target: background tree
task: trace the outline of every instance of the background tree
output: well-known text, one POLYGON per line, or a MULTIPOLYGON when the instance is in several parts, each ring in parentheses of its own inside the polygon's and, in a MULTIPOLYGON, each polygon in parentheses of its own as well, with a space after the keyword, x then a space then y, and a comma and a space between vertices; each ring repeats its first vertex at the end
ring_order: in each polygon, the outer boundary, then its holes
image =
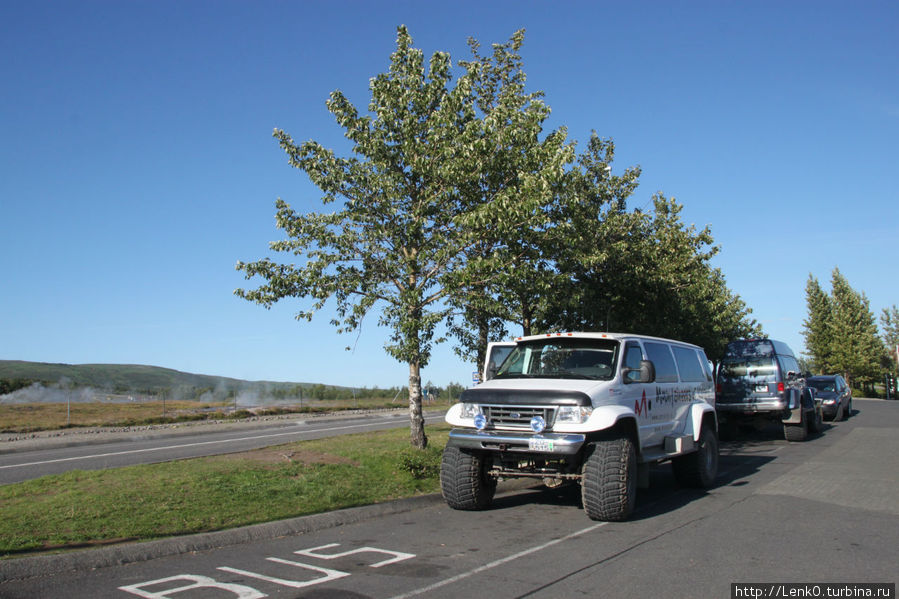
POLYGON ((277 203, 277 222, 288 238, 269 244, 273 251, 291 254, 300 260, 299 264, 278 263, 268 258, 236 266, 248 279, 259 276, 266 281, 255 290, 237 289, 237 295, 267 307, 286 297, 312 300, 312 307, 297 314, 298 319, 309 319, 330 300, 336 304, 336 318, 331 322, 342 332, 360 328, 363 319, 372 309, 379 309, 379 323, 392 331, 385 351, 408 366, 411 444, 422 449, 428 445, 421 408, 421 369, 430 359, 437 324, 447 316, 445 274, 461 268, 475 239, 467 223, 477 220, 480 207, 464 199, 458 191, 480 169, 470 74, 463 74, 453 87, 450 55, 436 51, 426 70, 422 51, 412 47, 412 39, 405 27, 400 27, 389 70, 371 79, 369 113, 363 116, 339 90, 332 93, 326 105, 353 144, 351 157, 339 157, 315 141, 297 143, 285 132, 277 129, 274 134, 289 157, 289 164, 305 172, 323 192, 322 204, 339 204, 330 212, 299 214, 280 198, 277 203))
POLYGON ((880 319, 881 320, 882 338, 890 358, 889 362, 891 371, 895 374, 899 371, 897 367, 897 359, 899 359, 897 355, 897 348, 899 348, 899 309, 895 304, 889 309, 883 309, 880 319))
POLYGON ((476 132, 478 164, 472 166, 475 176, 460 191, 464 201, 478 208, 464 224, 477 236, 477 242, 468 249, 465 269, 447 273, 446 286, 454 289, 450 300, 455 309, 450 320, 450 333, 456 338, 458 355, 482 364, 487 343, 507 336, 507 323, 519 323, 526 332, 530 326, 531 298, 536 296, 533 290, 545 287, 546 268, 542 267, 541 239, 551 224, 544 207, 553 201, 553 191, 574 153, 563 128, 543 136, 543 126, 551 111, 542 100, 543 92, 526 92, 520 52, 525 33, 520 29, 505 44, 493 44, 493 54, 482 56, 478 41, 470 39, 471 60, 460 62, 470 76, 478 119, 468 130, 476 132))
POLYGON ((750 317, 751 311, 739 297, 730 292, 721 271, 711 266, 710 260, 718 252, 708 227, 698 230, 680 220, 681 204, 658 193, 653 199, 654 208, 651 213, 623 211, 621 202, 609 202, 602 214, 586 220, 579 233, 580 241, 569 245, 569 255, 562 263, 572 282, 570 293, 555 296, 562 304, 556 312, 556 321, 546 325, 565 329, 618 330, 673 338, 695 343, 705 348, 710 359, 719 360, 728 340, 761 334, 761 328, 750 317))
POLYGON ((550 294, 545 297, 539 325, 542 330, 562 329, 573 330, 611 330, 610 321, 612 308, 620 299, 617 272, 619 261, 626 253, 623 249, 637 237, 638 220, 626 211, 627 199, 638 186, 640 167, 630 167, 621 175, 613 175, 614 147, 612 140, 600 138, 594 130, 585 150, 578 158, 576 167, 568 172, 557 204, 550 212, 556 225, 547 243, 554 257, 555 268, 559 271, 550 294))
POLYGON ((834 372, 829 354, 833 342, 832 323, 832 308, 830 296, 821 287, 816 278, 810 274, 806 286, 806 296, 808 315, 803 324, 803 334, 808 355, 811 357, 812 371, 819 373, 834 372))
POLYGON ((807 347, 815 363, 817 373, 839 373, 853 386, 868 391, 873 390, 873 383, 878 381, 885 365, 886 353, 866 296, 852 288, 837 267, 832 272, 830 295, 826 295, 811 275, 807 287, 807 300, 810 314, 804 324, 807 347))

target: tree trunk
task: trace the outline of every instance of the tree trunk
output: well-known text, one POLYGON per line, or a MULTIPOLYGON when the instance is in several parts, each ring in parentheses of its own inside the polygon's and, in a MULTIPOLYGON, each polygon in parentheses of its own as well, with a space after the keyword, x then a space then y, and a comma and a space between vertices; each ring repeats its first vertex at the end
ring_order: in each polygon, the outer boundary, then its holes
POLYGON ((520 295, 521 316, 522 336, 530 336, 532 333, 532 313, 529 298, 520 295))
POLYGON ((477 355, 476 356, 476 369, 480 372, 486 360, 487 346, 489 342, 489 319, 485 316, 483 311, 478 310, 476 319, 478 328, 477 355))
POLYGON ((420 374, 420 363, 416 360, 409 363, 409 405, 410 419, 411 445, 418 449, 426 449, 428 441, 424 428, 424 421, 422 409, 421 381, 420 374))

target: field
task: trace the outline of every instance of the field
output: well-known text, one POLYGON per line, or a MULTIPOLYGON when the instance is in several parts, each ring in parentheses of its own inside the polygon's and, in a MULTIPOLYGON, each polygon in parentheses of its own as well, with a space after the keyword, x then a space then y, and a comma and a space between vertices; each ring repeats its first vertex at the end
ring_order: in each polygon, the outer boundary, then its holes
POLYGON ((24 433, 74 427, 117 426, 132 426, 204 419, 236 419, 261 414, 294 413, 315 413, 356 409, 377 409, 402 407, 406 405, 404 397, 395 401, 375 399, 304 400, 300 403, 282 403, 261 407, 235 408, 234 404, 222 402, 204 403, 194 401, 152 400, 125 402, 116 401, 56 403, 0 404, 0 433, 24 433))

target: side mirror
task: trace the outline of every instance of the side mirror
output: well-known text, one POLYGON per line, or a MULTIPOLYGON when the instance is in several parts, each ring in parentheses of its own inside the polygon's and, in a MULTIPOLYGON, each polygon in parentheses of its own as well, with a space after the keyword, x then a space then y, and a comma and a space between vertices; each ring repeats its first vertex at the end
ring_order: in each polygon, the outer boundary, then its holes
POLYGON ((489 380, 495 377, 498 370, 498 366, 495 362, 491 361, 488 366, 486 373, 486 380, 489 380))
POLYGON ((641 360, 639 369, 630 368, 626 368, 622 371, 624 383, 626 384, 633 383, 650 383, 655 381, 655 370, 653 362, 648 360, 641 360), (629 376, 633 372, 639 373, 638 378, 634 379, 629 376))

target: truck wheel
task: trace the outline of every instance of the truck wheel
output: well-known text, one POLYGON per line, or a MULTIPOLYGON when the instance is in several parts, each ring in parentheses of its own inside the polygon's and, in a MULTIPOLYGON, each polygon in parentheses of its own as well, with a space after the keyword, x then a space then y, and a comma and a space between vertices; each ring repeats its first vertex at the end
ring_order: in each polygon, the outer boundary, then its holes
POLYGON ((485 509, 491 505, 495 493, 497 481, 487 474, 489 461, 485 459, 483 455, 476 452, 461 449, 457 447, 447 446, 444 450, 442 458, 440 477, 442 494, 446 502, 451 508, 459 510, 480 510, 485 509))
POLYGON ((798 424, 784 424, 784 432, 786 440, 790 442, 800 442, 805 441, 808 437, 808 418, 806 412, 801 412, 801 422, 798 424))
POLYGON ((712 426, 704 424, 701 429, 697 450, 689 454, 672 459, 672 469, 677 482, 683 486, 698 488, 709 488, 713 486, 717 474, 719 457, 719 449, 717 436, 712 426))
POLYGON ((637 480, 637 465, 636 452, 633 442, 628 438, 622 437, 593 443, 588 446, 582 470, 582 501, 585 512, 592 520, 609 521, 623 521, 629 516, 635 505, 637 480))

